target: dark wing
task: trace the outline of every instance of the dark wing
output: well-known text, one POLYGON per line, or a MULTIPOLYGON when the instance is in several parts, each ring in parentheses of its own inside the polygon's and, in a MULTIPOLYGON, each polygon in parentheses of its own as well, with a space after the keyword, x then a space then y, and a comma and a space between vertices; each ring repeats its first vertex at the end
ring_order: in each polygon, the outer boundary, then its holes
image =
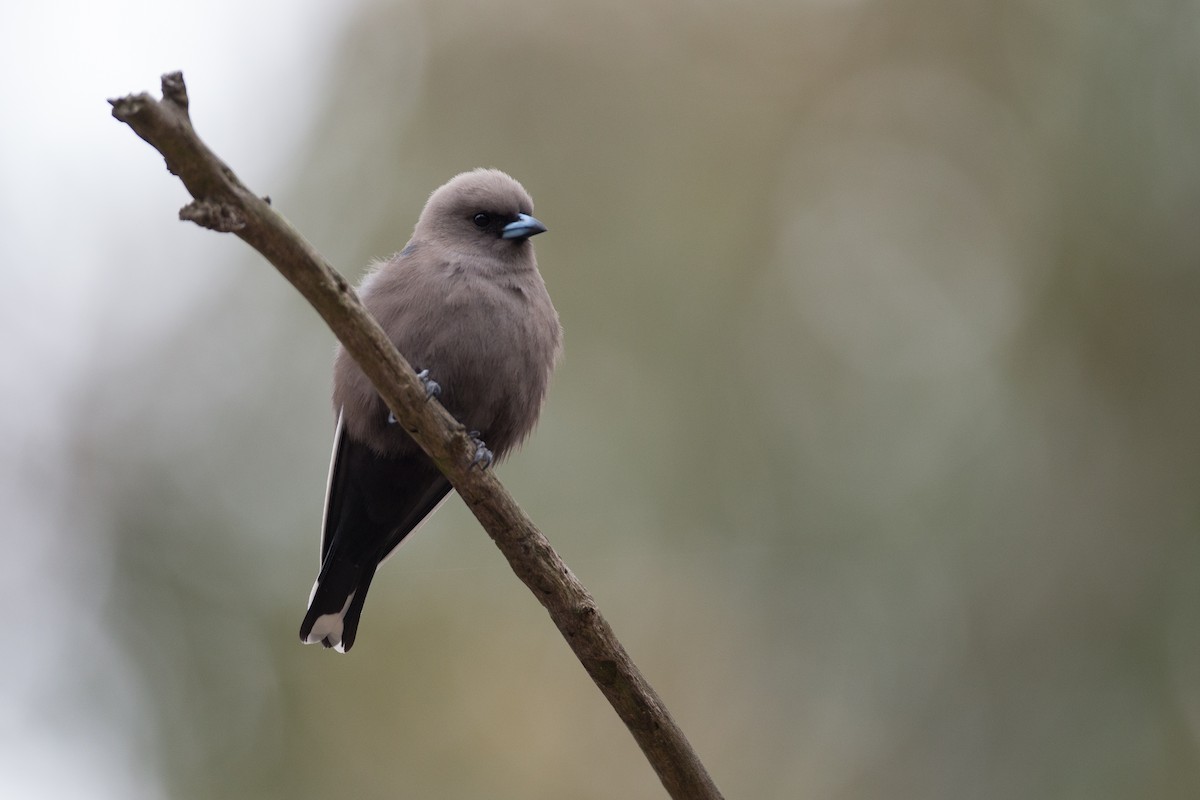
POLYGON ((341 512, 340 505, 341 500, 345 495, 343 470, 339 470, 339 466, 344 462, 344 413, 339 410, 331 456, 323 514, 323 520, 320 541, 320 555, 319 564, 325 563, 332 537, 331 519, 335 519, 341 512))
POLYGON ((354 440, 345 430, 339 414, 325 508, 325 518, 321 541, 321 568, 301 631, 302 640, 348 650, 353 641, 362 606, 377 566, 446 498, 451 486, 430 459, 420 450, 395 458, 381 456, 366 445, 354 440))

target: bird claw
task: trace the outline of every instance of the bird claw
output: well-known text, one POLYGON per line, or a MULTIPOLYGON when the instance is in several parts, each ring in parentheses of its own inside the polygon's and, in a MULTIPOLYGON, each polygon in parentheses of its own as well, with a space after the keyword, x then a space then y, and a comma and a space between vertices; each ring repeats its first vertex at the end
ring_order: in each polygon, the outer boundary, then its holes
MULTIPOLYGON (((440 396, 442 391, 440 384, 430 378, 428 369, 424 369, 417 373, 417 377, 421 382, 425 390, 427 400, 440 396)), ((387 421, 389 425, 397 424, 398 421, 394 415, 394 413, 389 410, 387 421)))
POLYGON ((494 459, 494 455, 491 450, 487 448, 484 442, 479 437, 481 432, 477 431, 469 431, 468 436, 477 449, 471 463, 471 467, 478 466, 481 470, 485 470, 492 465, 494 459))
POLYGON ((417 376, 421 381, 425 389, 427 399, 440 396, 442 391, 440 385, 429 377, 429 369, 424 369, 417 373, 417 376))

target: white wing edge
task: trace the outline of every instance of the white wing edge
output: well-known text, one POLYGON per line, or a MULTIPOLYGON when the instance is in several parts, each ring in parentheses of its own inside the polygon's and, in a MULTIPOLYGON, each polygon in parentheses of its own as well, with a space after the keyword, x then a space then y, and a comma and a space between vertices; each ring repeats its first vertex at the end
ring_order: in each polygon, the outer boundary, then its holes
POLYGON ((340 441, 343 434, 344 424, 344 410, 339 409, 333 444, 327 481, 327 486, 322 515, 321 532, 318 555, 318 568, 322 565, 323 557, 326 547, 326 537, 329 533, 328 528, 328 517, 330 501, 339 450, 340 441))

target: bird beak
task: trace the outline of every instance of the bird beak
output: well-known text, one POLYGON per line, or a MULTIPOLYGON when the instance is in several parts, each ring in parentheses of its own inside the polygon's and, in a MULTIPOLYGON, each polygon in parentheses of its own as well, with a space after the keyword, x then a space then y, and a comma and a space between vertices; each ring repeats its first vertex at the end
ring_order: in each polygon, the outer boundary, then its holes
POLYGON ((546 226, 534 217, 522 213, 518 215, 517 220, 506 225, 502 230, 502 239, 524 239, 546 231, 546 226))

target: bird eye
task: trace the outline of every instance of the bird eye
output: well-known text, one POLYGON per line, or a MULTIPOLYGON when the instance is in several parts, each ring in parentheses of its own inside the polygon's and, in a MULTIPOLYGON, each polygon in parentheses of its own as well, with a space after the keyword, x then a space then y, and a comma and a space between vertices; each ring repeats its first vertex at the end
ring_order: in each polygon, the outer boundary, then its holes
POLYGON ((490 216, 485 213, 478 213, 473 217, 473 221, 476 226, 480 228, 485 228, 490 224, 491 220, 490 216))

